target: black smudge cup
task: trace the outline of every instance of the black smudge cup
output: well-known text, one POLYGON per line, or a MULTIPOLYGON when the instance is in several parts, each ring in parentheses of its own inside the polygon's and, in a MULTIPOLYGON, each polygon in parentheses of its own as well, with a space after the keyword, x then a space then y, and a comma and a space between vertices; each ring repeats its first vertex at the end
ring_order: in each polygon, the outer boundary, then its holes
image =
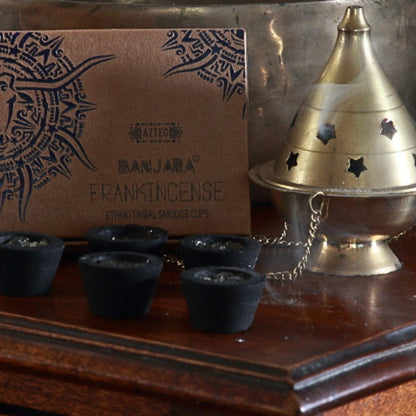
POLYGON ((182 238, 179 242, 178 248, 179 254, 186 268, 215 265, 219 266, 223 266, 247 268, 254 268, 258 258, 261 248, 261 244, 257 241, 251 238, 243 236, 222 234, 201 234, 199 235, 192 235, 182 238))
POLYGON ((45 295, 49 292, 57 271, 64 250, 65 244, 63 240, 57 237, 51 235, 32 232, 11 231, 11 232, 0 232, 0 295, 21 297, 30 296, 40 296, 45 295))
POLYGON ((124 225, 110 225, 90 228, 86 233, 86 238, 90 252, 127 251, 142 253, 148 253, 158 255, 161 253, 168 239, 168 232, 160 227, 130 224, 124 225))
POLYGON ((190 318, 192 327, 203 332, 226 333, 234 333, 248 330, 252 324, 264 288, 266 277, 262 273, 249 269, 215 266, 186 269, 182 271, 180 279, 190 318))
POLYGON ((145 253, 117 252, 101 252, 86 254, 80 257, 78 262, 91 313, 107 318, 122 319, 132 319, 145 316, 149 312, 163 266, 163 262, 159 257, 145 253))

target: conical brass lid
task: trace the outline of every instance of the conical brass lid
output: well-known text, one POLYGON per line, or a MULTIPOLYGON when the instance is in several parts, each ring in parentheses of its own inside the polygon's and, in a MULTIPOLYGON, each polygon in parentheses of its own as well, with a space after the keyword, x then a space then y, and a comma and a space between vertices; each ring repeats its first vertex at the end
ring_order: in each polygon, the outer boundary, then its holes
POLYGON ((416 190, 416 133, 415 124, 381 66, 372 47, 370 29, 361 7, 353 6, 347 8, 344 18, 338 27, 338 37, 332 54, 320 77, 314 83, 310 93, 299 109, 290 129, 288 136, 280 148, 276 159, 255 169, 255 180, 269 187, 301 192, 315 192, 321 189, 328 194, 369 196, 377 194, 408 193, 416 190))

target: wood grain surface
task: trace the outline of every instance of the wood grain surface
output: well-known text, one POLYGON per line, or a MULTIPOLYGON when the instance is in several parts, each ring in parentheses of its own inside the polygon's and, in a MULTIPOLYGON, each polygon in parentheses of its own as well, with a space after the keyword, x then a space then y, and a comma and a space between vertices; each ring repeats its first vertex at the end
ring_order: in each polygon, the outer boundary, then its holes
MULTIPOLYGON (((76 261, 78 250, 69 250, 62 262, 50 294, 36 298, 0 298, 0 401, 5 408, 4 414, 34 415, 39 411, 60 415, 217 415, 274 415, 325 414, 329 416, 360 414, 396 414, 399 404, 404 411, 409 402, 405 397, 414 396, 416 365, 416 263, 413 251, 416 235, 412 231, 393 245, 395 252, 404 263, 402 270, 382 276, 348 278, 305 273, 294 282, 268 282, 252 327, 242 334, 205 334, 192 329, 179 281, 180 269, 173 265, 165 265, 150 312, 146 318, 121 321, 102 318, 90 314, 76 261), (365 413, 365 407, 375 413, 365 413)), ((256 207, 253 211, 253 231, 275 235, 281 228, 281 223, 270 207, 256 207)), ((265 272, 295 261, 289 251, 264 249, 258 267, 265 272)))

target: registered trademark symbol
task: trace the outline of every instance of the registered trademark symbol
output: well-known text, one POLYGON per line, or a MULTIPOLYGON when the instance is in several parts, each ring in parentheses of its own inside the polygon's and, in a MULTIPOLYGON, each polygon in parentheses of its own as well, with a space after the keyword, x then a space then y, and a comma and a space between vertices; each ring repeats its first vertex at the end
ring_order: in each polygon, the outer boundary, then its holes
POLYGON ((198 163, 200 160, 200 156, 198 155, 194 155, 193 157, 192 155, 192 160, 194 163, 198 163))

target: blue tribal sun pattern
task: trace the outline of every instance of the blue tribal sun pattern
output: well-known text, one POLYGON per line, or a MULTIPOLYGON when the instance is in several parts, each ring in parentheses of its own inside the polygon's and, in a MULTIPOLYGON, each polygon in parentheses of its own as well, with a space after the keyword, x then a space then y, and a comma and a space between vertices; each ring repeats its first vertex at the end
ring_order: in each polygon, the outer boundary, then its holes
POLYGON ((60 35, 53 37, 34 32, 0 32, 0 211, 6 201, 17 200, 19 218, 24 221, 28 204, 33 191, 42 187, 59 175, 70 177, 71 173, 69 166, 74 157, 89 169, 96 169, 86 154, 80 141, 86 117, 86 113, 95 109, 95 105, 87 100, 80 77, 89 69, 114 57, 110 55, 93 56, 75 66, 61 48, 64 38, 60 35))
POLYGON ((163 50, 174 50, 176 54, 180 57, 181 63, 169 69, 165 74, 166 77, 185 72, 195 72, 199 77, 208 82, 216 84, 222 91, 223 100, 228 101, 235 94, 244 94, 245 90, 245 35, 243 30, 239 29, 222 29, 220 30, 173 30, 168 33, 169 40, 163 46, 163 50))

